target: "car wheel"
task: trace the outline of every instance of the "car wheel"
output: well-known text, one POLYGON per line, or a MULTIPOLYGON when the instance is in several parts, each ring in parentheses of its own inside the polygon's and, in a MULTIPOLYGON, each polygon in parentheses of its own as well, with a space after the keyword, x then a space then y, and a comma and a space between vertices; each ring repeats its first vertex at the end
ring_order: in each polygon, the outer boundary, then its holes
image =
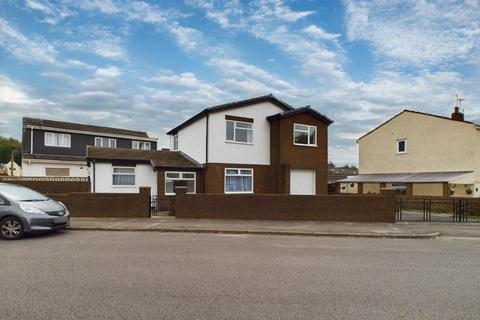
POLYGON ((19 218, 13 217, 9 217, 2 219, 0 222, 0 238, 7 240, 16 240, 21 239, 24 235, 24 229, 22 223, 19 218))

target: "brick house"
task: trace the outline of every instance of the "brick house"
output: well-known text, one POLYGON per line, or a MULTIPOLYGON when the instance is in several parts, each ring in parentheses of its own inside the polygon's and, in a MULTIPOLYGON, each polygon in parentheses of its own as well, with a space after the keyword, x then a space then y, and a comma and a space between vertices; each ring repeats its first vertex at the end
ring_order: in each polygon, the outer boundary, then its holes
POLYGON ((138 192, 138 187, 145 186, 151 187, 152 193, 161 196, 173 195, 175 186, 186 186, 188 193, 244 194, 248 193, 269 194, 327 194, 328 156, 328 127, 333 121, 310 107, 295 108, 271 95, 255 98, 207 108, 168 132, 171 142, 171 149, 154 151, 89 148, 87 157, 91 170, 92 192, 138 192))

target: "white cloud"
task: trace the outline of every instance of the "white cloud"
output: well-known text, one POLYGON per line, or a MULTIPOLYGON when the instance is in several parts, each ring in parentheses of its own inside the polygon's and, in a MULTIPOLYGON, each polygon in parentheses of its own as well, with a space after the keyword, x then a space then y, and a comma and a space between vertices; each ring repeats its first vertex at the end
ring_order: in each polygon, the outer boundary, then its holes
POLYGON ((95 73, 96 76, 98 77, 111 78, 115 78, 121 75, 121 71, 116 67, 115 67, 111 66, 113 67, 99 68, 97 69, 95 73))
POLYGON ((326 31, 321 28, 314 25, 310 25, 302 30, 304 32, 310 35, 315 38, 325 40, 333 40, 337 39, 340 35, 341 34, 335 34, 326 32, 326 31))
POLYGON ((0 75, 0 103, 13 104, 17 104, 30 103, 33 101, 24 90, 10 79, 8 77, 0 75))
POLYGON ((56 60, 58 53, 54 46, 42 37, 36 36, 29 38, 8 23, 7 21, 0 17, 0 46, 17 58, 28 63, 38 63, 57 64, 56 60))
POLYGON ((58 3, 54 5, 47 0, 26 0, 26 7, 30 9, 42 12, 46 17, 44 21, 49 24, 54 25, 60 21, 66 18, 75 14, 75 13, 67 8, 63 5, 58 3))
POLYGON ((477 55, 480 48, 480 10, 470 8, 471 5, 455 1, 419 1, 413 0, 375 1, 365 2, 367 1, 346 0, 347 22, 347 34, 350 41, 361 40, 370 41, 375 47, 377 53, 409 63, 420 65, 435 65, 451 61, 456 62, 467 59, 477 55))

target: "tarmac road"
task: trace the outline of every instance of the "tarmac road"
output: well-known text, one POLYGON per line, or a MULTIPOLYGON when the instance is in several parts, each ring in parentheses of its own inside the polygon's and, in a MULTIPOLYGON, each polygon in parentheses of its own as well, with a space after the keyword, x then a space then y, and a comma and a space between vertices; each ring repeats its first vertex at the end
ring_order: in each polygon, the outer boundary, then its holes
POLYGON ((480 319, 480 238, 424 240, 337 238, 319 238, 284 236, 187 234, 125 232, 66 231, 12 242, 0 241, 0 319, 297 319, 480 319))

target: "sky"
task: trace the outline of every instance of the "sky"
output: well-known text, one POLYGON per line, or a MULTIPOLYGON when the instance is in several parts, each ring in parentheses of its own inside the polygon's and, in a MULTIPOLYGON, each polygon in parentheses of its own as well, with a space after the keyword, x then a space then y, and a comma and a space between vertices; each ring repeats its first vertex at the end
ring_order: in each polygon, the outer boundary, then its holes
POLYGON ((329 129, 329 159, 339 164, 358 163, 357 138, 405 108, 449 116, 454 105, 456 94, 466 99, 462 105, 467 120, 480 121, 480 0, 455 1, 395 0, 361 1, 266 0, 250 1, 230 0, 218 1, 183 0, 159 1, 89 0, 0 0, 0 135, 21 139, 21 117, 26 116, 118 127, 145 131, 159 139, 159 146, 168 146, 167 131, 206 107, 271 93, 295 107, 309 105, 336 121, 329 129))

